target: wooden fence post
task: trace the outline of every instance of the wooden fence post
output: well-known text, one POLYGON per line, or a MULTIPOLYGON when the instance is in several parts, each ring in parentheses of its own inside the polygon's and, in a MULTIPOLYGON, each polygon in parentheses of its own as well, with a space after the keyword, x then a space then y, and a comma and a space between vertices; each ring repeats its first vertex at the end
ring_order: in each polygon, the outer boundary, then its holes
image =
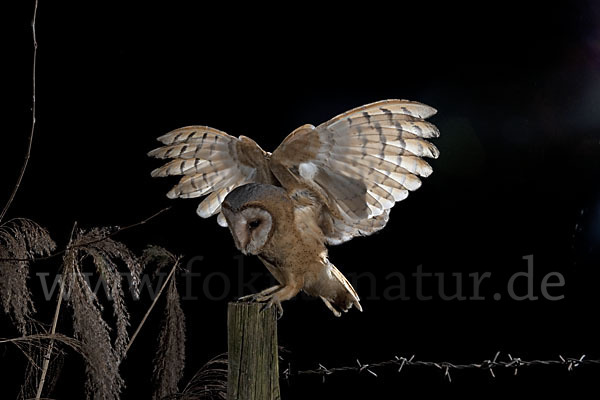
POLYGON ((228 306, 228 377, 227 400, 280 400, 278 357, 277 326, 276 312, 274 307, 260 311, 264 304, 256 303, 230 302, 228 306))

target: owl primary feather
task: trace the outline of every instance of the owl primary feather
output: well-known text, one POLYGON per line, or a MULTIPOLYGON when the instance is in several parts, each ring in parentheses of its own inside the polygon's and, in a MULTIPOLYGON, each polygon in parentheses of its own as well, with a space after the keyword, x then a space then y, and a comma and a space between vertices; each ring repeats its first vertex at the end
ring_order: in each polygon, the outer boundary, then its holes
POLYGON ((433 169, 423 158, 437 158, 440 152, 427 139, 439 137, 439 130, 426 119, 436 113, 436 109, 417 102, 404 100, 384 100, 350 110, 318 126, 303 125, 288 135, 274 152, 266 152, 255 142, 246 136, 234 137, 207 126, 191 126, 177 129, 159 138, 164 146, 151 151, 148 155, 172 161, 152 172, 152 176, 184 175, 167 194, 169 198, 189 198, 206 196, 196 211, 204 219, 216 214, 219 225, 229 228, 236 246, 242 253, 257 255, 279 284, 241 299, 275 305, 282 313, 281 302, 292 298, 302 290, 323 300, 324 304, 338 317, 353 306, 362 311, 358 295, 346 278, 328 259, 327 245, 337 245, 358 236, 369 235, 383 228, 395 203, 404 199, 421 185, 420 177, 428 177, 433 169))

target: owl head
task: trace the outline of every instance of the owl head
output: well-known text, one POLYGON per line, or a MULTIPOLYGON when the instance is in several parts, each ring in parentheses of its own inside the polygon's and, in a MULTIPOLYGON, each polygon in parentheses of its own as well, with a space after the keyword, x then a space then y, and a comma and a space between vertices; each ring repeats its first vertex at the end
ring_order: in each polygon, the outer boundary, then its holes
POLYGON ((239 187, 228 194, 222 204, 222 212, 233 237, 236 246, 242 253, 255 255, 260 254, 265 246, 271 239, 273 235, 280 227, 292 206, 291 201, 283 188, 271 185, 250 183, 239 187))

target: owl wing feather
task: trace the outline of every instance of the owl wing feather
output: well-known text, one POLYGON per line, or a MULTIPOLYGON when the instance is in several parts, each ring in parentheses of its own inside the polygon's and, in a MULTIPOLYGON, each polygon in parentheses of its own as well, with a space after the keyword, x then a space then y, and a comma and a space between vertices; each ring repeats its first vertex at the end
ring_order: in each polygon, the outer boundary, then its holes
MULTIPOLYGON (((320 224, 329 244, 339 244, 359 235, 367 235, 384 227, 388 220, 390 210, 395 203, 406 198, 409 192, 418 189, 422 183, 419 177, 429 176, 433 170, 422 157, 437 158, 439 151, 425 139, 439 137, 437 127, 424 120, 437 111, 421 103, 404 100, 385 100, 349 110, 318 126, 304 125, 292 132, 271 155, 250 138, 243 136, 237 138, 216 129, 204 126, 190 126, 174 130, 157 139, 165 145, 148 153, 152 157, 172 160, 152 172, 152 176, 182 175, 181 180, 166 194, 171 198, 190 198, 206 196, 196 211, 204 219, 220 212, 221 204, 227 194, 237 187, 249 183, 262 183, 280 185, 293 194, 308 190, 325 208, 320 224)), ((226 227, 224 218, 219 213, 218 223, 226 227)))
POLYGON ((437 113, 435 109, 421 103, 404 100, 385 100, 362 106, 339 115, 317 127, 305 125, 292 132, 273 153, 270 159, 271 170, 284 187, 292 193, 308 189, 314 193, 325 205, 326 212, 323 216, 320 225, 329 244, 338 244, 360 235, 367 235, 383 228, 388 221, 389 211, 395 203, 404 199, 421 185, 420 177, 428 177, 432 172, 432 168, 422 157, 437 158, 439 154, 437 148, 425 139, 439 137, 439 130, 425 119, 437 113))
MULTIPOLYGON (((243 136, 237 138, 215 129, 204 126, 189 126, 169 132, 157 139, 165 145, 151 151, 147 154, 160 159, 173 159, 161 167, 154 170, 151 175, 155 177, 160 176, 179 175, 183 176, 178 183, 166 194, 170 198, 192 198, 207 195, 198 207, 197 212, 201 217, 206 218, 220 212, 220 206, 227 194, 237 187, 251 182, 260 183, 270 183, 274 182, 268 163, 269 154, 250 138, 243 136)), ((226 224, 224 220, 220 214, 218 220, 220 225, 226 224)))

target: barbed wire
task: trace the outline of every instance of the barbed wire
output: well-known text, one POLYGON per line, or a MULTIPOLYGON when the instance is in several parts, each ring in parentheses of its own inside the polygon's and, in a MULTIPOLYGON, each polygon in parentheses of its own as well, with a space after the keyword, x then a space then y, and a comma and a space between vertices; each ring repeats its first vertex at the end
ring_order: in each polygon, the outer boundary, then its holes
POLYGON ((568 371, 573 371, 575 368, 586 365, 600 365, 600 360, 596 359, 585 359, 585 354, 578 358, 564 357, 559 355, 559 359, 547 360, 526 360, 507 354, 508 358, 504 360, 499 359, 501 352, 497 352, 493 358, 477 362, 466 364, 457 364, 445 361, 441 362, 437 362, 416 360, 414 355, 409 358, 396 356, 389 360, 369 364, 360 362, 357 358, 355 365, 328 368, 319 363, 317 369, 300 370, 294 371, 291 367, 291 363, 288 363, 288 367, 281 373, 286 380, 293 376, 312 375, 320 375, 324 384, 326 377, 336 373, 353 372, 358 374, 367 373, 376 378, 378 377, 377 370, 394 366, 399 374, 404 368, 417 367, 423 367, 436 369, 441 371, 446 379, 451 383, 451 370, 472 370, 476 369, 489 371, 492 377, 495 378, 494 368, 501 369, 513 369, 516 376, 520 368, 539 366, 561 366, 566 367, 568 371))

